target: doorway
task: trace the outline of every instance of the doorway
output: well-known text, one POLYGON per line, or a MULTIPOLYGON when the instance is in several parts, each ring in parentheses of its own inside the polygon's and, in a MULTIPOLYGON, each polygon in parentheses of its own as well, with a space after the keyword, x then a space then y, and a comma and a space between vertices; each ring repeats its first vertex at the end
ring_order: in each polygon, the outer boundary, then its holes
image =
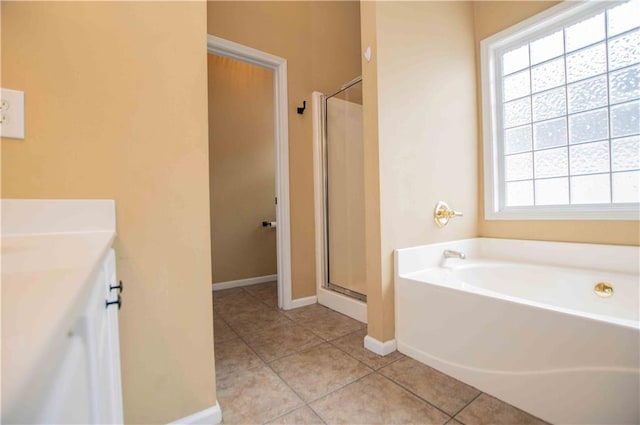
MULTIPOLYGON (((270 232, 275 243, 276 277, 271 274, 227 280, 233 274, 224 259, 228 258, 234 262, 236 268, 243 267, 242 257, 225 252, 219 247, 212 250, 214 256, 212 264, 225 263, 220 275, 215 272, 213 290, 244 286, 276 279, 278 292, 278 307, 286 310, 292 308, 291 286, 288 151, 288 132, 286 71, 287 64, 285 59, 210 35, 206 43, 210 61, 225 63, 229 67, 240 67, 257 66, 259 70, 253 69, 252 73, 260 78, 269 78, 273 81, 270 93, 272 100, 272 124, 266 126, 268 134, 263 136, 271 140, 272 145, 260 151, 250 148, 251 142, 242 143, 242 146, 230 146, 228 154, 232 156, 240 151, 240 158, 249 155, 262 170, 262 176, 268 175, 266 164, 270 155, 276 164, 272 172, 272 184, 262 185, 253 196, 241 186, 249 173, 238 173, 229 160, 221 169, 212 167, 212 173, 218 176, 228 174, 237 178, 221 189, 229 191, 225 197, 223 192, 212 195, 212 205, 218 209, 222 205, 222 215, 238 222, 234 226, 246 225, 251 228, 247 231, 243 231, 245 242, 255 236, 266 247, 269 243, 270 232), (272 219, 263 204, 259 220, 249 203, 257 197, 271 199, 276 219, 272 219), (233 216, 233 209, 225 211, 225 202, 232 199, 246 212, 241 219, 233 216), (216 254, 220 257, 220 262, 215 258, 216 254), (242 151, 241 147, 247 148, 247 152, 242 151), (269 185, 274 190, 270 193, 269 185), (262 222, 268 223, 264 228, 262 222)), ((224 240, 233 245, 235 253, 243 251, 238 240, 234 240, 230 232, 212 224, 212 230, 221 232, 224 240)), ((266 261, 261 265, 252 265, 253 270, 266 270, 266 261)), ((255 106, 250 101, 246 106, 247 110, 255 106)), ((261 93, 262 98, 268 94, 261 93)))

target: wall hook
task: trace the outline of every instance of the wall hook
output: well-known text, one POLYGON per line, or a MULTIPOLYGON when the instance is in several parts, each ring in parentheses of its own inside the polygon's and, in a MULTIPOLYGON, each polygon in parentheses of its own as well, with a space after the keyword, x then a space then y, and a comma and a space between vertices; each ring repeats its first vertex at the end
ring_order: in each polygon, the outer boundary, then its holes
POLYGON ((301 107, 297 107, 297 113, 299 114, 303 114, 306 108, 306 101, 303 101, 303 106, 301 107))

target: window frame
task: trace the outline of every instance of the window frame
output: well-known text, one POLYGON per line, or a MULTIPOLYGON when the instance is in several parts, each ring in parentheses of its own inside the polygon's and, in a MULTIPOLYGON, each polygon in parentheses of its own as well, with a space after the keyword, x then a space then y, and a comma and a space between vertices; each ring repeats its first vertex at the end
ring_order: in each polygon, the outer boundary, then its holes
POLYGON ((480 42, 481 54, 481 76, 483 139, 484 188, 485 220, 640 220, 640 203, 594 204, 508 207, 504 205, 505 189, 503 150, 502 123, 503 115, 499 110, 502 106, 502 75, 495 75, 501 68, 497 63, 503 54, 514 48, 558 31, 559 27, 566 26, 576 23, 611 6, 613 1, 591 1, 581 2, 565 1, 487 38, 480 42))

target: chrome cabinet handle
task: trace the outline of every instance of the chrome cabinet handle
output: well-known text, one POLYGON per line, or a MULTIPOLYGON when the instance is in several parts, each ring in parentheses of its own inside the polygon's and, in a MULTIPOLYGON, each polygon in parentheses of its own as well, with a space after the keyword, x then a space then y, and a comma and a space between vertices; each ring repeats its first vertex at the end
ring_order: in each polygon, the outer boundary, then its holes
POLYGON ((116 301, 112 301, 106 300, 105 303, 105 308, 107 308, 111 305, 117 304, 118 306, 118 310, 120 310, 122 303, 121 297, 119 294, 116 301))
POLYGON ((111 284, 109 288, 111 292, 113 290, 115 289, 118 289, 120 294, 121 293, 123 292, 123 284, 121 280, 119 282, 119 285, 115 286, 111 286, 111 284))

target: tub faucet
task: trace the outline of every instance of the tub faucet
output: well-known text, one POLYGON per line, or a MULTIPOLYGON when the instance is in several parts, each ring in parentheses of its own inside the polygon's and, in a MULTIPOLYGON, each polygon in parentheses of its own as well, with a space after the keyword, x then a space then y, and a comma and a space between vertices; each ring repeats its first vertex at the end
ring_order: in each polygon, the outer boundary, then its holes
POLYGON ((464 253, 458 251, 452 250, 444 250, 443 254, 443 258, 445 259, 450 258, 454 258, 465 259, 466 257, 464 253))

